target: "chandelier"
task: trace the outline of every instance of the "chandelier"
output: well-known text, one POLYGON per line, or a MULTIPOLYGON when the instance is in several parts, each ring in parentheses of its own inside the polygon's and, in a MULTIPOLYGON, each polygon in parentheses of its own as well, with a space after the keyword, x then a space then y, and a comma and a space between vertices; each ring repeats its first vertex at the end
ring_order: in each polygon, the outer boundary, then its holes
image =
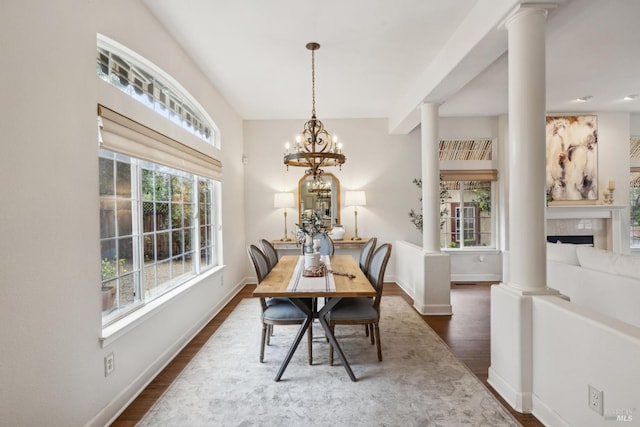
POLYGON ((303 131, 295 137, 295 146, 291 147, 288 141, 285 145, 284 162, 288 171, 289 166, 302 167, 308 168, 304 173, 315 177, 320 175, 324 172, 322 168, 333 166, 340 166, 345 162, 346 158, 342 151, 342 144, 337 141, 337 137, 330 135, 320 120, 316 118, 315 103, 315 51, 321 47, 318 43, 312 42, 306 45, 307 49, 311 50, 312 66, 312 115, 310 120, 305 123, 303 131))

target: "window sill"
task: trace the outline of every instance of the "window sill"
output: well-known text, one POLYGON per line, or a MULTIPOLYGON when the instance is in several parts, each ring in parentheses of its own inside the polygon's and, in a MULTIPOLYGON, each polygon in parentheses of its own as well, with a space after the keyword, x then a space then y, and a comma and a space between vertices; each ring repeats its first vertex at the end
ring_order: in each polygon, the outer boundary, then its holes
POLYGON ((103 327, 102 332, 99 338, 101 344, 101 348, 105 348, 127 333, 135 328, 160 311, 164 305, 179 295, 185 292, 202 281, 207 278, 221 273, 224 268, 224 264, 213 268, 205 272, 161 296, 146 304, 125 317, 107 326, 103 327))

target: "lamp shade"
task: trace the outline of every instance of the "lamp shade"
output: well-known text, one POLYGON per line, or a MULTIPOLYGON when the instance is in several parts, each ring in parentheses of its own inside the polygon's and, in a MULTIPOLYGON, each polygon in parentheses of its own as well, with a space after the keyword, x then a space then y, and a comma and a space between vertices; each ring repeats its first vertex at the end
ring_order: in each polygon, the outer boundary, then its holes
POLYGON ((274 198, 274 208, 291 208, 295 207, 294 193, 275 193, 274 198))
POLYGON ((366 197, 364 191, 346 191, 345 196, 345 206, 366 206, 366 197))

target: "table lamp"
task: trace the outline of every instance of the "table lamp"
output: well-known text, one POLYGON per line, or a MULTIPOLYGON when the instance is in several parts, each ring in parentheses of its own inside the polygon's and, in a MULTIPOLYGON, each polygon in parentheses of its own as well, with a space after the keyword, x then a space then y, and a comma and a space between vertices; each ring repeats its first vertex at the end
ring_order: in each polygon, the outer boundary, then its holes
POLYGON ((345 206, 354 206, 355 226, 355 234, 352 240, 362 240, 358 235, 357 216, 357 206, 366 206, 366 197, 364 191, 346 191, 345 198, 345 206))
POLYGON ((291 208, 295 207, 294 193, 275 193, 274 198, 274 208, 284 208, 284 236, 280 241, 289 241, 293 240, 287 237, 287 208, 291 208))

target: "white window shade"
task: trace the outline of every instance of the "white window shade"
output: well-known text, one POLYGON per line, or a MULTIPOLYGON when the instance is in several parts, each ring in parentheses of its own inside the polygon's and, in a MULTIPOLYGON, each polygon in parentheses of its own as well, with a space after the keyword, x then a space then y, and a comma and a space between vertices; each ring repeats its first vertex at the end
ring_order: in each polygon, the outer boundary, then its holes
POLYGON ((497 170, 493 169, 487 169, 485 170, 440 170, 440 179, 443 181, 497 181, 497 170))
POLYGON ((101 105, 98 105, 98 112, 100 123, 100 148, 116 152, 140 159, 149 161, 180 170, 221 181, 222 175, 222 165, 219 160, 159 133, 147 127, 101 105))

